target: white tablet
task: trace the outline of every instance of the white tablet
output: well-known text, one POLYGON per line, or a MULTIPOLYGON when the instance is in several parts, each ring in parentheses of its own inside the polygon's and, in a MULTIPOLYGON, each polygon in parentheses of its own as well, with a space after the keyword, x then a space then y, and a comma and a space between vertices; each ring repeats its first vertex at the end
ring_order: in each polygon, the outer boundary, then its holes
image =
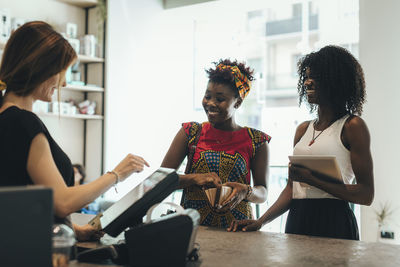
POLYGON ((336 183, 337 182, 343 183, 341 172, 335 156, 323 155, 294 155, 289 157, 289 159, 292 164, 301 165, 308 168, 312 170, 326 175, 337 179, 336 183))

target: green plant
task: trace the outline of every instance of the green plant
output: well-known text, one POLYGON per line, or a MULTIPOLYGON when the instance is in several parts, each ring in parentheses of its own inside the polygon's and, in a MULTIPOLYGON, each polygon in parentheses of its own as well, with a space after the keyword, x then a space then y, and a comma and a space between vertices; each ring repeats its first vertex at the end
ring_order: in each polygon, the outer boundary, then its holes
POLYGON ((98 0, 97 9, 98 7, 97 13, 100 25, 101 23, 102 25, 107 18, 107 7, 106 0, 98 0))
POLYGON ((377 219, 379 226, 382 226, 388 223, 388 219, 389 221, 394 212, 395 211, 388 202, 385 202, 385 204, 380 204, 380 208, 379 210, 375 210, 376 219, 377 219))
POLYGON ((97 38, 99 43, 102 43, 104 32, 104 24, 107 18, 107 0, 97 0, 98 2, 97 7, 96 5, 97 23, 97 38))

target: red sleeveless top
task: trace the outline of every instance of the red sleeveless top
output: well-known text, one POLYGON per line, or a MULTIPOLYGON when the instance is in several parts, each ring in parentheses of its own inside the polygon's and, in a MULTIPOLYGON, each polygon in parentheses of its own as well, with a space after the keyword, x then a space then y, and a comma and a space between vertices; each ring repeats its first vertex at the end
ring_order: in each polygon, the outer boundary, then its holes
MULTIPOLYGON (((192 173, 204 173, 213 172, 217 173, 223 183, 230 182, 237 182, 246 184, 250 184, 251 170, 251 162, 255 155, 258 148, 266 142, 270 141, 271 137, 263 132, 252 128, 244 127, 237 131, 224 131, 214 128, 208 121, 201 124, 195 122, 182 123, 182 125, 188 137, 188 145, 189 151, 194 148, 194 142, 196 135, 201 127, 201 132, 193 155, 191 169, 187 172, 192 173)), ((223 214, 217 212, 209 205, 205 193, 197 185, 184 189, 182 202, 185 208, 192 208, 196 209, 200 212, 202 225, 207 225, 223 227, 228 227, 232 220, 237 219, 248 219, 253 217, 249 203, 247 201, 243 201, 233 209, 223 214)))

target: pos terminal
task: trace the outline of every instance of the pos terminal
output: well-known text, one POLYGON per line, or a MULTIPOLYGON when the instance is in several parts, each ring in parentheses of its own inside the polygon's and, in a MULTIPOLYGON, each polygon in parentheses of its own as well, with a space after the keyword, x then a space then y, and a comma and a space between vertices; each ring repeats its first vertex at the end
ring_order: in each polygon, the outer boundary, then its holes
POLYGON ((78 254, 77 260, 87 262, 97 262, 108 259, 118 264, 128 264, 131 266, 158 266, 162 265, 179 266, 185 266, 188 255, 192 253, 195 238, 200 217, 197 211, 192 209, 184 210, 181 208, 178 212, 153 220, 148 219, 148 223, 143 223, 143 218, 147 211, 154 205, 162 201, 177 188, 179 182, 179 178, 175 170, 166 168, 159 168, 142 182, 102 213, 98 215, 88 223, 96 228, 103 231, 109 235, 115 237, 124 231, 125 239, 125 243, 112 245, 84 251, 78 254))

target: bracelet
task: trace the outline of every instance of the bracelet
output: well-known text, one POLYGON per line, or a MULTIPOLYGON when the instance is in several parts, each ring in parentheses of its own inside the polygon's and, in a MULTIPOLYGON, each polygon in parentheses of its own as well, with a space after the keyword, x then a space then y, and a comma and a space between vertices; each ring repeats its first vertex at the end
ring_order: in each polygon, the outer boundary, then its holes
POLYGON ((249 198, 252 194, 253 192, 253 188, 249 185, 247 185, 248 189, 246 196, 246 200, 249 200, 249 198))
POLYGON ((107 171, 107 174, 112 174, 116 176, 116 180, 113 186, 114 186, 114 188, 116 192, 117 193, 118 193, 116 185, 120 182, 120 178, 118 174, 118 173, 113 170, 114 171, 107 171))

